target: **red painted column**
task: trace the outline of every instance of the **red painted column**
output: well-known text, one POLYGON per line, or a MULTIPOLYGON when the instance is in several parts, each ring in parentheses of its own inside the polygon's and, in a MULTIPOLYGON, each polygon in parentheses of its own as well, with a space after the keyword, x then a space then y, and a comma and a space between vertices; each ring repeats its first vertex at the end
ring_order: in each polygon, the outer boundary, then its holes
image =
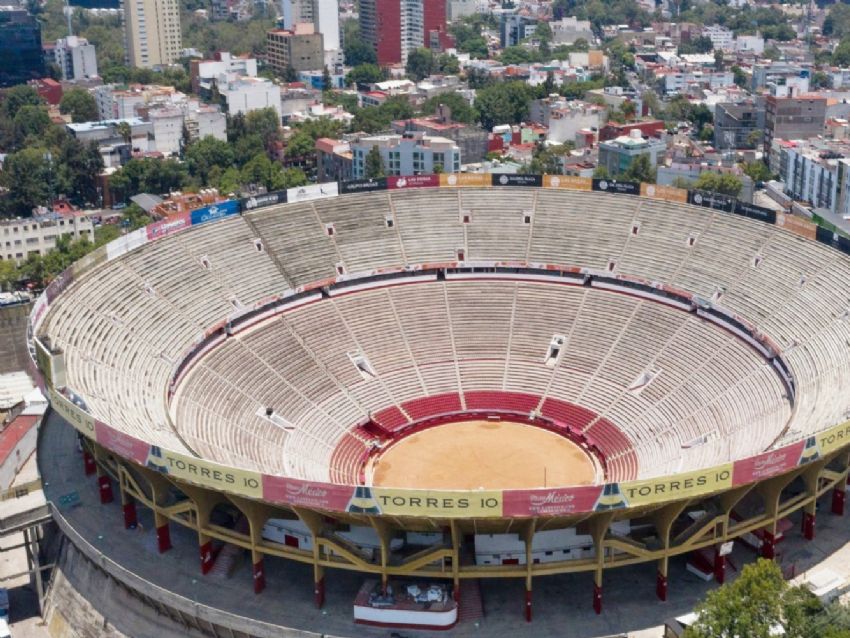
POLYGON ((172 547, 170 536, 170 529, 168 523, 166 523, 156 528, 158 547, 159 553, 163 553, 171 549, 172 547))
POLYGON ((804 512, 802 520, 802 534, 806 540, 813 540, 815 535, 815 513, 804 512))
POLYGON ((775 558, 775 542, 774 535, 764 530, 763 540, 761 550, 762 557, 771 560, 775 558))
POLYGON ((95 460, 92 454, 88 451, 84 449, 83 454, 85 476, 90 476, 96 473, 96 465, 95 460))
POLYGON ((253 585, 254 593, 257 594, 261 593, 265 589, 266 583, 263 562, 262 557, 258 561, 253 564, 253 585))
POLYGON ((657 572, 656 587, 656 594, 660 601, 667 601, 668 585, 668 578, 660 572, 657 572))
POLYGON ((105 504, 113 502, 114 496, 111 482, 108 476, 103 475, 98 477, 99 490, 100 494, 100 503, 105 504))
POLYGON ((525 593, 525 618, 527 622, 532 622, 532 591, 527 589, 525 593))
POLYGON ((124 523, 125 529, 134 529, 137 525, 137 514, 135 500, 129 499, 123 506, 124 523))
POLYGON ((725 579, 726 557, 720 554, 719 548, 715 548, 714 561, 714 577, 717 583, 722 584, 724 583, 725 579))
POLYGON ((207 574, 211 569, 213 565, 212 545, 211 541, 208 541, 200 546, 200 555, 201 571, 203 575, 207 574))
POLYGON ((323 577, 314 583, 314 597, 315 603, 317 608, 322 608, 324 604, 325 600, 325 581, 324 577, 323 577))
POLYGON ((838 488, 834 488, 832 494, 831 512, 836 515, 843 516, 846 493, 844 489, 838 488))
POLYGON ((594 584, 593 597, 593 608, 596 614, 601 614, 602 608, 602 587, 598 585, 594 584))

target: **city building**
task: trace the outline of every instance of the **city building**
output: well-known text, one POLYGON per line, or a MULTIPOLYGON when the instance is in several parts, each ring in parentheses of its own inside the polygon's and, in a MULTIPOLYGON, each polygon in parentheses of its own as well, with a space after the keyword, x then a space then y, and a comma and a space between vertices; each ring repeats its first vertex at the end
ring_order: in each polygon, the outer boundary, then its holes
POLYGON ((315 145, 317 157, 317 177, 319 183, 352 179, 353 158, 349 142, 328 138, 318 138, 315 145))
POLYGON ((577 133, 583 129, 598 129, 603 122, 607 109, 597 104, 580 101, 574 101, 558 96, 551 96, 546 98, 535 100, 530 105, 530 120, 541 124, 548 128, 547 140, 560 144, 567 142, 575 142, 577 133))
POLYGON ((742 149, 754 148, 760 145, 765 125, 765 108, 763 100, 758 99, 737 103, 722 102, 715 105, 714 130, 714 145, 717 150, 742 149))
POLYGON ((719 25, 710 25, 704 27, 701 35, 710 39, 715 50, 730 51, 734 49, 734 34, 731 30, 719 25))
POLYGON ((850 196, 848 192, 850 172, 850 143, 844 140, 839 141, 818 139, 808 140, 789 140, 775 139, 771 155, 775 164, 775 168, 784 184, 784 192, 791 197, 812 207, 824 209, 843 216, 850 215, 850 196))
POLYGON ((63 81, 70 81, 94 78, 98 76, 97 60, 95 46, 86 39, 71 35, 57 40, 53 48, 54 59, 61 72, 63 81))
POLYGON ((445 0, 361 0, 359 8, 360 32, 364 41, 374 48, 379 65, 405 64, 410 51, 423 47, 442 49, 450 46, 451 40, 446 31, 446 11, 445 0))
POLYGON ((461 151, 453 140, 443 137, 428 136, 421 132, 407 132, 401 136, 396 134, 368 136, 363 137, 350 144, 353 158, 352 177, 358 179, 366 177, 366 156, 376 146, 381 154, 385 175, 408 175, 431 174, 437 172, 459 172, 461 164, 461 151))
POLYGON ((17 219, 0 220, 0 258, 18 263, 24 260, 31 255, 43 255, 55 248, 56 240, 62 236, 71 235, 74 240, 84 238, 93 240, 93 223, 87 215, 77 213, 65 216, 54 213, 49 213, 46 215, 17 219))
POLYGON ((41 78, 45 75, 45 69, 42 48, 40 23, 24 9, 0 5, 0 66, 0 87, 25 83, 30 80, 41 78))
POLYGON ((466 163, 483 160, 488 151, 488 132, 477 126, 452 121, 450 108, 444 105, 440 105, 437 114, 432 116, 396 121, 392 123, 393 132, 399 134, 411 131, 421 132, 433 137, 442 137, 450 139, 459 147, 461 155, 466 163))
POLYGON ((39 78, 39 79, 28 82, 44 100, 47 104, 55 106, 60 104, 64 92, 61 83, 51 78, 39 78))
POLYGON ((815 95, 799 97, 778 97, 770 96, 766 97, 764 148, 765 152, 769 152, 773 139, 798 140, 811 138, 823 134, 826 116, 827 98, 815 95))
POLYGON ((275 29, 267 32, 267 61, 276 74, 283 74, 290 68, 297 72, 321 69, 325 66, 324 52, 322 34, 316 32, 312 23, 301 23, 294 25, 293 30, 275 29))
POLYGON ((616 176, 625 172, 637 157, 643 155, 648 155, 652 167, 656 166, 666 153, 666 141, 654 138, 644 138, 639 129, 635 129, 627 136, 623 136, 604 142, 599 142, 599 156, 598 165, 606 168, 610 176, 616 176))
POLYGON ((221 97, 230 115, 241 113, 246 114, 252 111, 267 108, 273 108, 280 117, 282 113, 280 87, 268 80, 260 78, 242 77, 218 86, 221 97))
POLYGON ((613 140, 619 137, 632 135, 632 131, 638 130, 643 137, 660 137, 665 130, 666 126, 664 121, 660 120, 643 120, 622 124, 614 122, 609 122, 600 128, 598 137, 601 142, 613 140))
POLYGON ((552 33, 552 43, 558 45, 563 44, 572 45, 579 39, 583 39, 589 43, 593 41, 594 37, 590 21, 584 20, 579 20, 573 16, 569 16, 549 23, 552 33))
POLYGON ((225 81, 242 76, 257 77, 257 60, 249 56, 235 56, 228 52, 215 52, 213 59, 200 60, 196 59, 190 60, 190 72, 193 92, 199 94, 202 88, 209 88, 210 83, 224 77, 225 81))
POLYGON ((339 52, 342 48, 341 44, 339 18, 339 5, 338 0, 282 0, 283 28, 287 30, 294 30, 297 24, 308 23, 313 24, 316 32, 321 34, 323 39, 323 47, 325 52, 339 52))
POLYGON ((179 57, 182 45, 181 40, 180 3, 176 0, 123 0, 123 27, 127 61, 130 66, 145 68, 160 67, 174 63, 179 57))
POLYGON ((524 39, 531 36, 535 33, 537 23, 536 19, 529 16, 512 13, 502 13, 499 26, 500 46, 502 49, 510 46, 515 46, 524 39))
POLYGON ((148 142, 153 139, 153 127, 152 123, 137 117, 91 122, 65 124, 67 129, 78 141, 85 143, 94 142, 101 145, 129 142, 135 148, 142 152, 153 150, 153 145, 148 142), (125 122, 128 127, 129 139, 125 139, 122 129, 125 122))
POLYGON ((777 86, 787 85, 790 81, 799 93, 806 93, 809 89, 808 81, 811 74, 810 70, 797 64, 782 62, 769 62, 767 63, 757 63, 752 66, 752 83, 751 90, 756 91, 766 87, 771 83, 777 86))

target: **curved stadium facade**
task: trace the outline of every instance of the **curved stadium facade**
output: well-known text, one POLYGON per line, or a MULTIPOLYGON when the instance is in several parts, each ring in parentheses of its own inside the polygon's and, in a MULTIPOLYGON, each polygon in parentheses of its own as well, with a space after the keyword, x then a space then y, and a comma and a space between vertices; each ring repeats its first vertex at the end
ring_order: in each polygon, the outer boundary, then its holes
MULTIPOLYGON (((128 525, 134 521, 136 502, 154 510, 160 552, 170 547, 169 524, 198 530, 203 568, 213 538, 251 550, 256 592, 264 583, 263 556, 273 555, 314 565, 316 602, 322 604, 325 570, 342 567, 387 578, 405 576, 448 579, 457 596, 462 578, 525 578, 528 616, 534 577, 586 570, 594 575, 593 605, 601 611, 604 569, 643 561, 655 564, 659 597, 666 598, 668 557, 696 551, 714 552, 713 569, 722 579, 724 541, 755 536, 764 556, 772 556, 780 520, 802 508, 804 534, 813 535, 816 499, 833 490, 832 511, 842 511, 850 444, 850 296, 850 244, 805 221, 721 197, 669 188, 566 177, 445 175, 314 186, 256 201, 230 202, 154 224, 97 250, 53 282, 34 307, 31 319, 32 346, 53 408, 79 431, 85 444, 87 471, 97 471, 105 499, 117 479, 128 525), (516 484, 440 486, 402 487, 374 480, 384 452, 427 430, 471 420, 511 421, 570 440, 589 461, 593 476, 579 484, 549 484, 545 475, 516 484), (521 548, 464 561, 471 535, 517 533, 521 548), (375 553, 360 552, 341 532, 369 526, 379 539, 375 553), (263 533, 270 520, 304 531, 304 542, 276 542, 263 533), (211 512, 223 502, 240 513, 245 524, 225 531, 211 521, 211 512), (394 540, 411 533, 431 539, 418 551, 402 551, 394 540), (541 540, 572 537, 568 546, 541 540)), ((520 465, 534 461, 515 457, 507 440, 499 463, 520 465)))

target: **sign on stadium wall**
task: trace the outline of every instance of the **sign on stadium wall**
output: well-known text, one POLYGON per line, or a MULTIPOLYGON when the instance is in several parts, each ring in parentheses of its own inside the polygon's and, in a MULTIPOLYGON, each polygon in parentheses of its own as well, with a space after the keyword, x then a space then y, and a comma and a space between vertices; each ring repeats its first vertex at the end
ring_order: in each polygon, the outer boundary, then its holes
POLYGON ((68 399, 53 388, 49 386, 48 393, 51 407, 59 413, 61 417, 70 423, 73 427, 86 436, 90 438, 95 438, 95 419, 76 406, 68 399))
POLYGON ((559 516, 591 511, 595 509, 603 488, 601 485, 579 487, 527 490, 504 490, 503 495, 503 515, 507 517, 540 516, 559 516))
POLYGON ((688 202, 695 205, 733 213, 737 199, 730 196, 712 192, 690 190, 688 193, 688 202))
POLYGON ((378 509, 377 513, 385 515, 424 517, 499 517, 503 516, 502 492, 497 490, 459 491, 415 490, 393 489, 372 487, 370 496, 378 509))
POLYGON ((95 439, 100 445, 114 453, 141 465, 145 464, 148 458, 151 446, 114 428, 100 421, 95 421, 95 439))
POLYGON ((353 180, 340 182, 340 193, 345 194, 386 190, 388 187, 387 178, 380 178, 376 179, 353 180))
POLYGON ((542 182, 543 188, 558 188, 583 191, 592 191, 592 179, 588 177, 583 177, 564 175, 544 175, 542 182))
POLYGON ((513 187, 542 187, 542 175, 498 174, 495 173, 491 175, 491 182, 492 186, 513 187))
POLYGON ((745 216, 769 224, 775 224, 776 218, 776 212, 771 209, 744 202, 738 200, 735 204, 734 212, 739 215, 745 216))
POLYGON ((490 174, 480 173, 472 173, 456 174, 443 174, 439 175, 439 180, 440 186, 447 187, 487 187, 491 186, 491 178, 490 174))
POLYGON ((252 498, 262 498, 263 494, 262 475, 258 472, 234 468, 170 451, 157 446, 150 446, 148 455, 145 461, 146 466, 159 472, 185 481, 216 490, 221 490, 252 498))
POLYGON ((173 234, 191 226, 191 217, 190 213, 182 213, 173 215, 164 220, 152 223, 146 227, 147 239, 151 241, 173 234))
POLYGON ((776 476, 794 468, 800 463, 805 441, 799 442, 778 450, 771 451, 746 459, 734 462, 733 479, 733 485, 742 485, 776 476))
POLYGON ((687 203, 688 194, 687 190, 669 186, 644 183, 640 183, 640 192, 641 196, 667 201, 679 203, 687 203))
POLYGON ((301 202, 324 198, 337 196, 339 193, 339 188, 337 182, 330 182, 328 183, 316 184, 288 189, 286 194, 288 202, 301 202))
POLYGON ((704 495, 732 487, 733 464, 730 463, 701 470, 643 480, 620 483, 621 492, 625 500, 625 506, 630 507, 704 495))
POLYGON ((850 443, 850 420, 840 425, 832 428, 816 435, 817 446, 820 454, 827 454, 840 448, 850 443))
POLYGON ((346 511, 354 493, 355 488, 351 486, 310 482, 288 477, 263 475, 262 480, 263 499, 271 502, 284 503, 297 507, 307 507, 330 511, 346 511))
POLYGON ((248 212, 253 210, 275 205, 286 203, 287 199, 287 190, 281 190, 263 194, 254 195, 240 199, 240 205, 243 212, 248 212))
POLYGON ((143 245, 148 242, 147 232, 145 228, 140 228, 110 242, 106 245, 107 253, 107 259, 112 260, 143 245))
POLYGON ((390 176, 386 178, 387 182, 387 188, 393 190, 398 189, 415 188, 438 187, 441 183, 439 175, 418 175, 416 176, 390 176))
POLYGON ((640 195, 640 183, 635 182, 621 181, 602 179, 592 179, 592 190, 597 191, 633 195, 640 195))
POLYGON ((784 228, 802 237, 813 240, 816 239, 816 233, 817 225, 813 223, 790 214, 782 213, 778 213, 776 217, 776 225, 784 228))
POLYGON ((239 213, 240 209, 238 200, 228 200, 220 202, 191 211, 190 217, 192 225, 201 224, 234 215, 239 213))

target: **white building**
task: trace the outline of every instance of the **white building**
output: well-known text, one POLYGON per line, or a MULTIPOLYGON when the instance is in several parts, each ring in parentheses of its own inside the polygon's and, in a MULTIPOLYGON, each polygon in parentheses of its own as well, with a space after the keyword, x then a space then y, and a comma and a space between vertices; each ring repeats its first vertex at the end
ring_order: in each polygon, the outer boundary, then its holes
POLYGON ((555 143, 574 142, 579 131, 583 129, 598 129, 604 122, 606 109, 596 104, 578 101, 571 101, 561 97, 551 97, 533 101, 530 108, 530 120, 542 124, 548 128, 547 140, 555 143))
POLYGON ((270 107, 276 111, 279 117, 282 113, 280 87, 269 80, 259 78, 243 77, 219 86, 219 91, 226 101, 228 113, 232 115, 240 113, 246 114, 252 111, 270 107))
POLYGON ((350 144, 353 157, 352 177, 356 179, 366 177, 366 157, 373 147, 378 147, 386 175, 414 175, 435 173, 435 166, 442 172, 460 172, 461 156, 460 150, 453 140, 443 137, 425 135, 423 132, 410 132, 403 135, 386 135, 366 136, 350 144))
POLYGON ((89 43, 86 39, 75 36, 69 36, 57 40, 54 47, 54 59, 62 74, 62 80, 69 81, 87 79, 97 77, 98 73, 95 46, 89 43))
POLYGON ((202 139, 208 136, 211 136, 222 141, 227 141, 226 124, 226 118, 225 114, 221 112, 219 106, 208 106, 204 105, 187 112, 184 119, 184 123, 188 131, 190 140, 202 139))
POLYGON ((32 254, 43 255, 55 247, 57 238, 70 234, 74 240, 85 238, 93 241, 93 225, 91 219, 85 215, 62 217, 53 213, 51 216, 0 220, 0 259, 21 262, 32 254))
POLYGON ((683 71, 667 73, 664 77, 664 83, 665 93, 672 94, 683 92, 690 86, 695 85, 713 90, 721 89, 726 87, 730 87, 734 85, 734 75, 731 71, 725 72, 683 71))
POLYGON ((573 16, 567 16, 558 21, 553 21, 549 23, 552 33, 552 42, 555 44, 572 44, 579 39, 583 39, 589 43, 593 41, 593 34, 590 21, 583 20, 579 20, 573 16))
POLYGON ((719 49, 725 51, 730 51, 734 50, 734 34, 731 30, 719 25, 710 25, 703 28, 702 35, 710 39, 714 49, 719 49))
POLYGON ((760 55, 764 53, 765 43, 764 38, 758 35, 739 35, 735 41, 735 51, 739 53, 752 53, 756 55, 760 55))
POLYGON ((183 112, 176 108, 163 107, 151 110, 149 114, 149 118, 152 124, 156 151, 160 152, 166 155, 178 155, 181 149, 184 118, 183 112))
POLYGON ((850 182, 850 162, 847 158, 850 153, 850 144, 845 141, 815 140, 774 140, 771 149, 771 159, 776 161, 781 180, 785 186, 785 193, 795 200, 803 202, 815 208, 821 208, 841 215, 846 218, 850 217, 850 182))
POLYGON ((217 52, 214 59, 191 61, 193 81, 202 83, 225 76, 230 80, 240 76, 257 77, 257 60, 251 57, 235 56, 228 52, 217 52))

